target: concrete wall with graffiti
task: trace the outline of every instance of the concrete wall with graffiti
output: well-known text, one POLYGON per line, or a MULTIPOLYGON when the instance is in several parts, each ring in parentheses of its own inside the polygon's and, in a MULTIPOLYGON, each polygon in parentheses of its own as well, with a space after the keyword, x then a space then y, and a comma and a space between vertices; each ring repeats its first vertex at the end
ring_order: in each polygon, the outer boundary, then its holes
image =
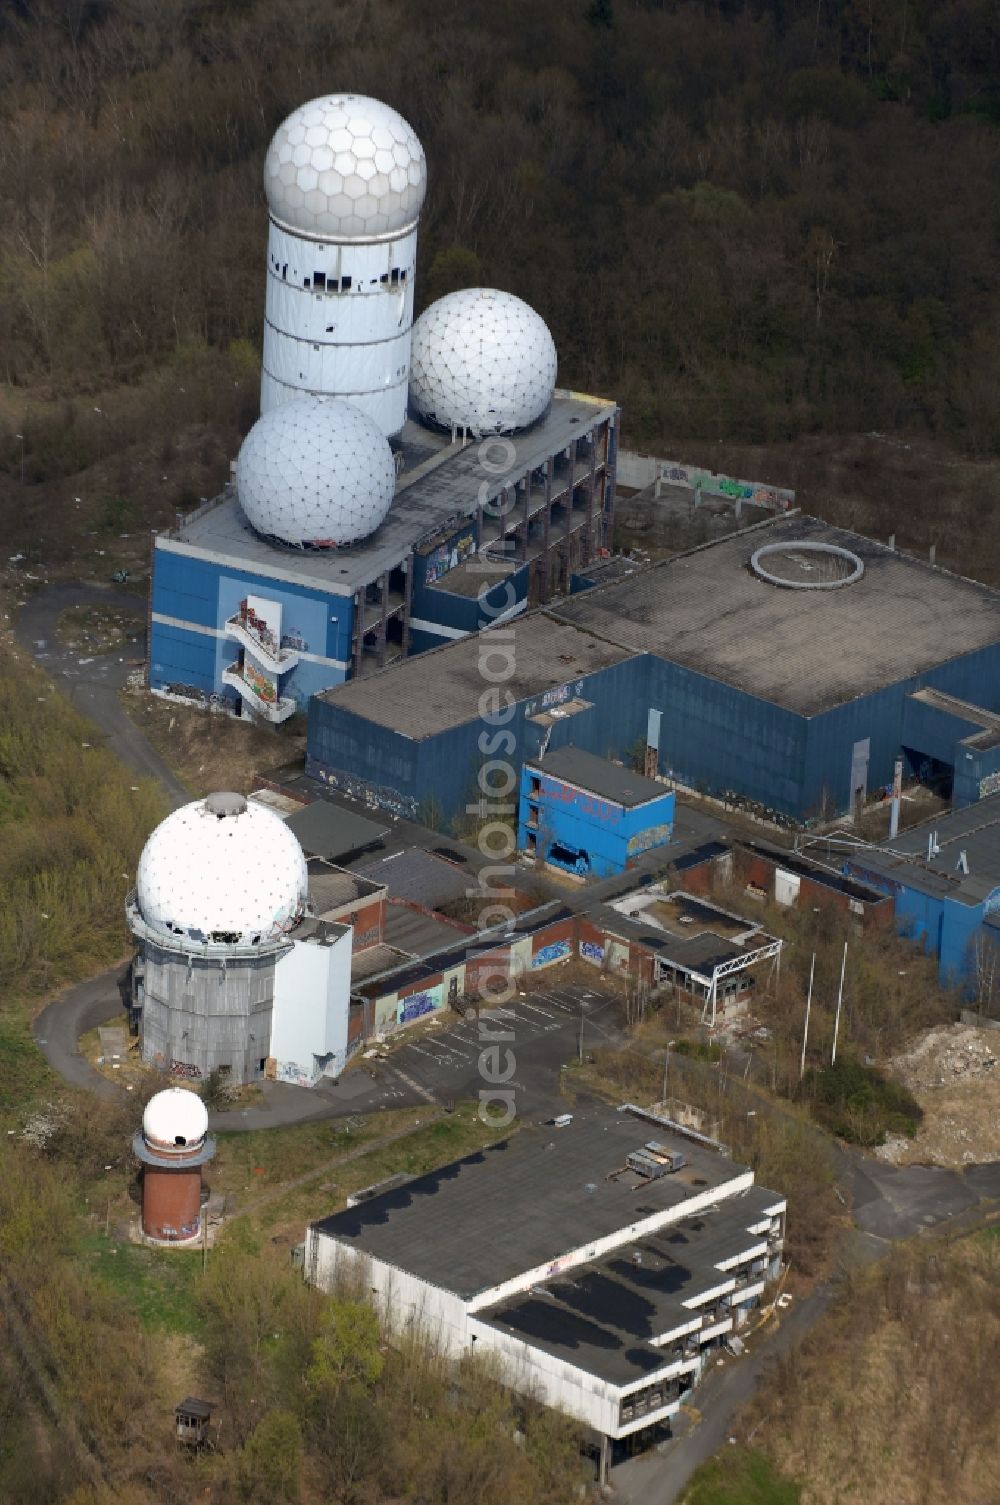
POLYGON ((397 1008, 397 1024, 404 1025, 433 1012, 442 1007, 444 996, 444 986, 440 983, 425 989, 413 992, 399 998, 397 1008))
POLYGON ((795 490, 737 478, 702 467, 633 451, 620 450, 618 456, 617 480, 619 485, 640 490, 659 480, 708 495, 719 495, 782 511, 795 505, 795 490))

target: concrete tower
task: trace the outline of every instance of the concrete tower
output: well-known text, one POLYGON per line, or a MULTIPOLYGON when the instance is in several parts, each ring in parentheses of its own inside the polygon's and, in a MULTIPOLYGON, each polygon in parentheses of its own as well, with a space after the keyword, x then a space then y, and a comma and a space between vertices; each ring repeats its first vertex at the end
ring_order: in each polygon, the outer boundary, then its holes
POLYGON ((302 847, 278 815, 238 794, 213 794, 173 812, 154 830, 140 856, 136 890, 126 901, 126 918, 140 948, 134 966, 133 1008, 142 1038, 142 1060, 165 1071, 198 1080, 217 1069, 235 1085, 263 1078, 270 1049, 277 964, 294 946, 289 934, 299 923, 306 909, 308 878, 302 847))
POLYGON ((194 1092, 181 1088, 170 1088, 155 1095, 146 1106, 142 1127, 133 1138, 133 1152, 143 1165, 142 1186, 142 1232, 148 1238, 165 1243, 188 1243, 197 1241, 201 1230, 202 1169, 215 1155, 215 1142, 208 1134, 208 1116, 204 1104, 194 1092))
POLYGON ((364 96, 343 94, 319 98, 300 107, 279 127, 266 157, 265 184, 270 213, 261 406, 262 414, 302 394, 345 398, 371 417, 387 437, 399 432, 405 420, 409 371, 417 224, 426 189, 426 164, 421 144, 406 121, 385 104, 364 96))

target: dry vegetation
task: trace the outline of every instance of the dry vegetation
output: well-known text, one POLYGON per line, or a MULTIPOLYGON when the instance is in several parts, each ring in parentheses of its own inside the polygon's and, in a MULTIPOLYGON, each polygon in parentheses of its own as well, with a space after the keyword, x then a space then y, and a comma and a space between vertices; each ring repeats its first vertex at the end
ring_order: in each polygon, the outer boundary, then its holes
POLYGON ((203 709, 168 702, 141 689, 130 689, 122 693, 122 705, 195 798, 221 788, 248 793, 257 774, 294 760, 304 752, 304 735, 295 727, 273 728, 207 712, 203 709))
POLYGON ((996 1498, 998 1455, 994 1394, 995 1352, 1000 1336, 1000 1240, 984 1235, 952 1244, 919 1244, 898 1248, 880 1265, 846 1277, 836 1306, 799 1349, 777 1363, 752 1412, 741 1419, 740 1434, 753 1440, 784 1473, 802 1482, 801 1505, 840 1505, 877 1500, 899 1505, 920 1505, 947 1500, 956 1505, 981 1505, 996 1498))
POLYGON ((494 283, 529 298, 554 328, 564 385, 613 392, 623 403, 628 441, 796 487, 805 505, 921 548, 932 542, 958 567, 1000 579, 1000 558, 984 543, 997 498, 999 304, 994 275, 1000 47, 992 1, 856 4, 665 5, 604 0, 465 5, 460 15, 439 0, 352 0, 327 8, 287 0, 20 0, 0 11, 3 224, 0 230, 0 509, 11 551, 79 572, 146 567, 148 526, 162 527, 218 484, 256 410, 266 228, 260 166, 274 126, 306 97, 337 88, 373 93, 400 107, 423 137, 432 171, 421 233, 418 296, 422 304, 457 286, 494 283))
POLYGON ((9 1145, 0 1190, 0 1319, 6 1332, 0 1369, 0 1500, 6 1505, 106 1505, 177 1505, 196 1496, 213 1505, 322 1499, 332 1505, 477 1499, 485 1505, 570 1505, 584 1476, 574 1429, 553 1414, 518 1406, 486 1364, 453 1365, 416 1333, 383 1334, 359 1292, 323 1297, 290 1268, 286 1248, 263 1242, 246 1222, 236 1226, 211 1254, 204 1274, 199 1257, 122 1248, 96 1231, 104 1218, 81 1216, 78 1196, 85 1187, 96 1202, 100 1171, 93 1159, 123 1127, 100 1108, 101 1127, 73 1123, 74 1143, 90 1146, 84 1161, 53 1140, 45 1153, 9 1145), (173 1405, 190 1388, 216 1398, 215 1452, 192 1458, 172 1440, 173 1405))
POLYGON ((127 942, 123 905, 143 842, 164 812, 160 792, 147 782, 136 786, 112 754, 99 747, 93 729, 40 673, 14 661, 0 647, 0 1000, 0 1011, 38 997, 67 981, 88 975, 124 952, 127 942))

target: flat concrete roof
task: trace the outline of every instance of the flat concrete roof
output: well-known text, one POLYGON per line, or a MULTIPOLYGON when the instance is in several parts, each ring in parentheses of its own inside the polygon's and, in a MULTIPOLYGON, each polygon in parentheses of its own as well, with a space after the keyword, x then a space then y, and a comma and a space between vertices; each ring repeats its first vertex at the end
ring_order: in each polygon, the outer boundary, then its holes
POLYGON ((539 768, 545 774, 630 809, 663 797, 670 792, 666 784, 660 784, 624 766, 572 746, 551 750, 541 760, 526 759, 525 766, 539 768))
POLYGON ((370 881, 386 887, 391 899, 409 899, 433 909, 446 902, 465 898, 468 889, 477 887, 476 872, 421 848, 413 847, 358 865, 356 871, 370 881))
POLYGON ((940 814, 908 830, 878 850, 857 848, 849 858, 852 872, 868 872, 890 882, 900 884, 939 897, 949 897, 973 907, 982 903, 1000 884, 1000 793, 965 807, 940 814), (969 870, 967 875, 959 866, 960 855, 964 850, 969 870), (935 851, 928 857, 929 842, 933 834, 935 851))
POLYGON ((316 800, 309 804, 300 806, 287 818, 287 825, 299 841, 307 855, 331 859, 341 859, 379 844, 388 833, 389 829, 327 800, 316 800))
POLYGON ((490 631, 501 631, 513 659, 514 674, 504 681, 504 690, 518 702, 633 657, 635 652, 607 642, 543 612, 533 612, 490 630, 399 661, 389 667, 324 691, 315 698, 418 741, 476 719, 481 695, 486 685, 481 668, 481 655, 488 651, 490 631))
POLYGON ((746 1173, 745 1168, 709 1149, 674 1135, 656 1121, 596 1104, 575 1113, 569 1127, 540 1126, 528 1128, 361 1205, 336 1214, 314 1225, 324 1234, 467 1299, 626 1228, 640 1219, 673 1209, 746 1173), (609 1181, 607 1176, 625 1165, 626 1156, 651 1140, 665 1141, 682 1152, 687 1162, 683 1170, 640 1185, 631 1173, 609 1181))
POLYGON ((388 945, 417 957, 430 956, 451 945, 458 944, 474 933, 441 917, 433 916, 408 903, 390 899, 386 906, 384 928, 384 939, 388 945))
POLYGON ((412 422, 406 423, 396 447, 405 459, 392 506, 384 522, 368 539, 353 547, 305 551, 282 547, 259 536, 248 526, 231 485, 212 503, 195 511, 175 529, 159 534, 156 547, 301 584, 308 584, 330 594, 349 595, 397 566, 419 542, 454 519, 456 526, 476 511, 481 499, 492 497, 617 411, 614 401, 558 392, 545 415, 530 428, 496 441, 490 469, 484 468, 481 443, 473 441, 463 445, 412 422), (502 456, 506 467, 500 476, 495 472, 502 456))
POLYGON ((777 520, 657 564, 625 581, 585 591, 549 610, 562 620, 633 652, 646 651, 807 717, 1000 641, 1000 593, 817 519, 798 515, 777 520), (857 554, 866 567, 858 582, 831 590, 788 589, 766 583, 750 570, 751 555, 762 546, 798 542, 830 543, 857 554))
POLYGON ((369 902, 385 892, 385 888, 349 870, 335 866, 319 858, 312 858, 307 863, 309 882, 309 898, 317 917, 321 919, 329 916, 332 911, 369 902))

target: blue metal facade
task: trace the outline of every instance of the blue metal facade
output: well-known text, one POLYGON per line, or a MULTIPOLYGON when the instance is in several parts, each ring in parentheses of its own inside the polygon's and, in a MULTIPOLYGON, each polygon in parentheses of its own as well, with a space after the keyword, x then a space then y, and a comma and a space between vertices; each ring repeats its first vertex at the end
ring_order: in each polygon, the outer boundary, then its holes
POLYGON ((421 652, 463 635, 475 632, 524 606, 528 595, 530 566, 525 564, 498 581, 495 573, 484 568, 481 578, 481 597, 462 595, 442 589, 438 582, 453 568, 473 558, 478 548, 478 524, 470 519, 427 553, 414 553, 412 560, 410 652, 421 652))
MULTIPOLYGON (((976 728, 956 717, 949 727, 939 717, 922 718, 923 706, 907 697, 927 685, 962 699, 985 701, 989 710, 1000 710, 1000 643, 809 718, 656 656, 643 653, 580 681, 579 696, 593 703, 590 708, 550 727, 548 747, 572 744, 601 756, 628 762, 645 736, 649 709, 661 710, 658 773, 717 797, 731 790, 803 822, 849 809, 857 745, 866 746, 866 791, 891 784, 895 760, 902 750, 933 758, 947 751, 955 767, 956 804, 990 792, 990 776, 1000 769, 1000 747, 972 749, 959 740, 976 728), (904 738, 919 740, 913 749, 904 738)), ((310 766, 392 794, 393 807, 432 810, 447 824, 457 818, 474 794, 477 769, 486 755, 479 750, 480 725, 473 719, 419 743, 322 702, 311 707, 308 743, 310 766)), ((524 761, 540 754, 543 731, 529 719, 540 707, 537 699, 519 703, 501 748, 519 773, 524 761)))
POLYGON ((304 709, 311 695, 344 680, 351 656, 353 599, 251 573, 160 547, 155 549, 151 590, 150 685, 153 689, 236 698, 221 680, 222 670, 236 658, 237 646, 224 627, 248 593, 282 604, 282 639, 304 655, 281 683, 282 694, 293 696, 304 709))
POLYGON ((525 764, 521 776, 517 848, 582 876, 608 877, 624 871, 642 852, 670 842, 674 817, 675 795, 671 790, 631 809, 525 764))
POLYGON ((478 718, 475 703, 468 721, 420 741, 346 711, 326 700, 314 700, 309 707, 306 772, 340 787, 375 799, 382 808, 412 816, 418 813, 442 826, 453 825, 480 798, 478 773, 487 760, 509 760, 516 779, 507 797, 507 815, 516 821, 519 776, 523 759, 540 756, 544 741, 547 748, 574 745, 603 757, 620 756, 619 748, 634 745, 647 724, 644 700, 645 659, 640 655, 516 703, 504 728, 492 727, 478 718), (588 709, 546 726, 531 718, 574 697, 592 702, 588 709))
POLYGON ((920 945, 929 954, 938 957, 940 983, 947 988, 959 988, 967 994, 975 989, 977 962, 977 943, 984 934, 989 936, 991 945, 1000 952, 1000 886, 976 903, 932 891, 921 885, 918 871, 900 866, 900 877, 887 878, 884 873, 871 869, 860 858, 845 864, 845 872, 860 878, 894 897, 896 926, 900 933, 920 945))

